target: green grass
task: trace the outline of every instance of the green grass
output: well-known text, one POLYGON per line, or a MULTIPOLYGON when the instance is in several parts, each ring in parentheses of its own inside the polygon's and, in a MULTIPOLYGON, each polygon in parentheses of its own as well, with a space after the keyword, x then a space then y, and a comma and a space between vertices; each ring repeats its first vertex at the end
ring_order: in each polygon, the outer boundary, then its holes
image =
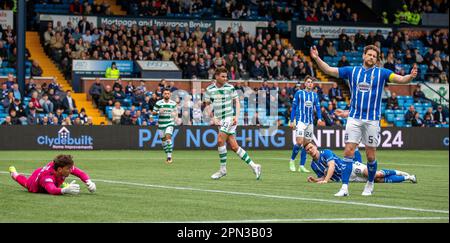
MULTIPOLYGON (((448 222, 449 192, 449 151, 378 151, 379 169, 384 168, 402 170, 417 175, 419 183, 377 184, 373 197, 364 197, 360 195, 365 184, 350 184, 350 198, 336 198, 332 195, 340 189, 340 184, 334 183, 323 185, 306 183, 307 174, 289 172, 288 167, 289 151, 249 151, 249 155, 263 166, 262 180, 256 181, 252 171, 235 155, 228 153, 228 176, 216 181, 209 178, 219 167, 217 151, 198 151, 174 151, 174 165, 165 165, 163 151, 65 151, 73 154, 77 166, 86 171, 97 185, 97 192, 91 195, 83 184, 82 191, 78 196, 56 196, 29 193, 15 182, 5 173, 0 173, 0 222, 126 222, 215 221, 268 220, 278 219, 294 222, 298 222, 307 219, 326 219, 330 222, 349 218, 384 218, 413 217, 414 219, 391 220, 359 220, 365 222, 448 222), (368 206, 364 204, 384 205, 409 208, 414 210, 368 206), (441 210, 446 212, 424 212, 417 209, 441 210), (363 205, 349 204, 352 202, 363 203, 363 205), (114 182, 130 182, 120 184, 114 182), (332 201, 345 202, 339 204, 332 201), (307 199, 322 199, 322 201, 307 199)), ((1 151, 0 156, 0 171, 5 172, 10 164, 14 164, 19 172, 29 173, 44 165, 61 151, 1 151)), ((342 151, 337 151, 337 155, 342 155, 342 151)))

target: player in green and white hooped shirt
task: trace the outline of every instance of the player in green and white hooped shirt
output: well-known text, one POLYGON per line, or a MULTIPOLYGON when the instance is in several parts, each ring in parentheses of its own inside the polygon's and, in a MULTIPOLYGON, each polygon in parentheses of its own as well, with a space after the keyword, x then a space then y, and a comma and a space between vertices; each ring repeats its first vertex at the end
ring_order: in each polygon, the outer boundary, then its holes
POLYGON ((159 114, 158 124, 158 128, 162 141, 162 145, 167 157, 166 163, 168 164, 172 163, 172 158, 173 146, 172 139, 171 139, 175 124, 174 115, 176 111, 176 102, 170 99, 171 95, 171 91, 167 89, 163 91, 163 99, 160 100, 155 104, 153 112, 154 115, 159 114))
POLYGON ((218 172, 214 173, 211 177, 213 179, 219 179, 227 174, 226 166, 227 154, 226 144, 228 143, 233 151, 247 164, 249 165, 255 174, 258 181, 261 175, 261 165, 254 163, 245 150, 240 147, 237 142, 235 136, 235 132, 238 120, 238 116, 240 113, 240 102, 237 93, 232 85, 227 83, 227 70, 220 66, 215 73, 216 82, 208 86, 205 95, 205 100, 208 105, 212 103, 213 107, 215 125, 220 126, 218 137, 218 149, 220 160, 220 168, 218 172), (233 108, 233 101, 236 106, 236 115, 234 115, 233 108))

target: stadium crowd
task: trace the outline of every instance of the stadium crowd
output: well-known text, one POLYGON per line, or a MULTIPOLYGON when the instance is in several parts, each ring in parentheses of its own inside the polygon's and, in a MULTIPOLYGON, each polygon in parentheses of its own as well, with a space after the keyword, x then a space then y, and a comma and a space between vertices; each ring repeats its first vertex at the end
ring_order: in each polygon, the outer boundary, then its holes
POLYGON ((243 19, 261 19, 273 21, 281 21, 285 22, 292 19, 315 22, 321 21, 354 22, 358 22, 358 16, 356 12, 344 2, 337 2, 328 0, 298 1, 253 1, 247 0, 243 1, 229 0, 156 0, 147 1, 133 0, 129 1, 119 0, 118 3, 122 5, 127 10, 130 15, 136 15, 144 17, 152 16, 169 17, 179 16, 188 17, 207 17, 220 18, 243 19))
MULTIPOLYGON (((378 64, 399 74, 407 74, 414 64, 421 65, 419 76, 423 80, 435 83, 448 83, 448 32, 437 31, 433 32, 427 31, 421 39, 415 39, 405 31, 391 32, 385 38, 380 31, 367 34, 360 32, 354 35, 348 35, 343 31, 337 40, 329 40, 325 38, 313 39, 308 31, 302 40, 303 53, 297 52, 291 44, 282 40, 275 18, 266 30, 259 29, 254 37, 241 28, 235 33, 231 28, 203 31, 198 28, 194 30, 178 28, 149 26, 139 27, 135 25, 130 28, 124 26, 110 25, 95 26, 84 17, 78 24, 58 22, 55 27, 50 21, 46 31, 42 35, 44 49, 60 65, 66 77, 70 79, 72 59, 113 60, 155 60, 172 61, 182 69, 184 79, 212 79, 215 68, 225 66, 229 72, 229 80, 301 80, 307 75, 317 78, 317 72, 312 64, 302 53, 308 54, 310 46, 316 45, 320 56, 332 61, 331 64, 337 66, 360 64, 363 46, 373 44, 383 50, 378 64)), ((159 99, 163 87, 176 90, 172 82, 162 81, 158 90, 146 91, 144 85, 134 87, 119 80, 112 87, 95 84, 89 92, 99 108, 107 114, 111 111, 111 117, 114 124, 152 124, 156 121, 150 121, 153 104, 159 99), (122 115, 129 116, 122 122, 122 115)), ((230 7, 234 11, 247 5, 233 1, 192 1, 127 1, 128 5, 143 4, 138 8, 142 16, 164 16, 176 9, 176 13, 192 13, 193 9, 200 10, 208 6, 222 13, 230 7), (167 7, 167 12, 159 10, 167 7)), ((307 21, 336 21, 336 15, 347 21, 351 21, 353 14, 350 8, 343 3, 335 4, 328 1, 303 1, 295 6, 294 1, 282 5, 289 11, 300 9, 298 17, 307 21), (330 13, 333 18, 323 19, 330 13), (309 16, 315 12, 319 17, 309 16)), ((67 95, 61 90, 45 87, 39 87, 43 92, 38 91, 38 102, 33 102, 38 113, 46 113, 50 118, 60 110, 75 121, 78 116, 77 110, 60 104, 67 95), (44 100, 44 93, 48 95, 48 101, 44 100)), ((322 103, 322 114, 327 126, 341 126, 344 121, 333 114, 336 108, 347 108, 343 90, 336 84, 329 93, 324 95, 320 85, 315 87, 322 103)), ((281 118, 274 121, 282 124, 287 123, 293 96, 300 85, 286 89, 280 89, 276 82, 270 84, 263 82, 259 90, 266 90, 267 108, 278 98, 281 118), (271 96, 269 90, 277 90, 278 97, 271 96)), ((198 103, 194 104, 187 99, 177 100, 180 111, 186 106, 188 111, 179 113, 179 123, 187 124, 191 121, 198 121, 205 108, 204 104, 198 103)), ((270 1, 268 5, 261 0, 258 16, 285 16, 289 14, 276 14, 281 7, 278 1, 270 1), (276 4, 278 8, 271 8, 269 4, 276 4)), ((14 51, 14 40, 11 30, 3 30, 0 45, 0 60, 5 49, 14 51), (10 45, 2 48, 5 42, 10 45)), ((10 90, 16 96, 14 89, 8 86, 2 89, 2 102, 7 100, 10 90)), ((245 83, 238 82, 236 89, 255 92, 259 89, 252 89, 245 83)), ((42 71, 34 61, 31 67, 32 76, 38 76, 42 71)), ((394 110, 404 108, 400 106, 391 106, 391 95, 386 95, 387 108, 394 110)), ((255 121, 244 117, 244 124, 258 124, 258 115, 251 115, 255 121)), ((31 89, 19 99, 24 102, 24 97, 34 97, 31 89)), ((70 6, 87 6, 88 2, 81 3, 75 0, 70 6)), ((53 4, 64 3, 68 1, 49 0, 44 2, 53 4)), ((10 110, 5 102, 3 108, 10 110)), ((80 122, 89 123, 86 118, 80 122)), ((15 101, 9 99, 10 105, 15 101)), ((7 55, 13 59, 15 55, 7 55)), ((412 119, 404 119, 409 123, 412 119)), ((58 119, 58 124, 64 122, 58 119)))

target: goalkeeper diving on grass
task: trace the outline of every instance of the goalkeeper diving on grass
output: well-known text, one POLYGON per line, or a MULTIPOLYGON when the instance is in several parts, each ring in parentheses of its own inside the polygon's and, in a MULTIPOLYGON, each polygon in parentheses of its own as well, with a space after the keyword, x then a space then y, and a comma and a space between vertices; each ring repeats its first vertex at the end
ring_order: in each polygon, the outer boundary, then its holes
POLYGON ((69 184, 64 182, 67 177, 71 174, 81 179, 86 184, 88 191, 92 193, 96 191, 96 186, 85 172, 74 166, 73 156, 69 155, 58 155, 54 160, 50 162, 45 166, 34 171, 31 176, 27 178, 25 175, 19 174, 14 166, 9 166, 9 171, 12 178, 31 193, 47 193, 53 195, 74 194, 78 194, 80 191, 80 186, 73 181, 69 184))

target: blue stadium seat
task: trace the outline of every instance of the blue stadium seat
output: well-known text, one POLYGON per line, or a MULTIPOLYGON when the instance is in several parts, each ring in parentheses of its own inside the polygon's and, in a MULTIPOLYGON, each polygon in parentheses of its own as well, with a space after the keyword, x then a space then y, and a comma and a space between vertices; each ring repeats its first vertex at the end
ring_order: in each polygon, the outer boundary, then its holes
POLYGON ((403 110, 395 110, 394 113, 396 115, 404 115, 405 113, 405 111, 403 110))
POLYGON ((394 125, 397 127, 404 127, 406 123, 405 122, 404 118, 402 118, 396 117, 394 121, 394 125))
POLYGON ((387 114, 385 116, 387 121, 392 123, 394 121, 395 117, 396 116, 392 113, 387 114))
POLYGON ((344 101, 338 101, 337 104, 338 108, 341 109, 345 109, 347 105, 348 104, 344 101))

